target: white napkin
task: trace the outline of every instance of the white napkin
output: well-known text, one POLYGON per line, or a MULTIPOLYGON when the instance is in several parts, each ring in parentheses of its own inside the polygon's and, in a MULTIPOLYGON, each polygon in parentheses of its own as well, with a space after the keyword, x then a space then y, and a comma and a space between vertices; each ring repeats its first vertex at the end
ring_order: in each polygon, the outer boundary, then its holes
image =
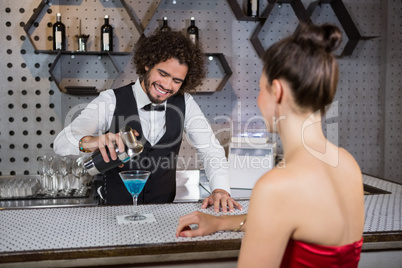
POLYGON ((144 220, 136 221, 130 221, 125 219, 126 216, 130 216, 128 215, 120 215, 116 216, 117 221, 119 225, 124 224, 140 224, 145 223, 156 222, 156 220, 153 214, 151 213, 147 214, 141 214, 146 217, 144 220))

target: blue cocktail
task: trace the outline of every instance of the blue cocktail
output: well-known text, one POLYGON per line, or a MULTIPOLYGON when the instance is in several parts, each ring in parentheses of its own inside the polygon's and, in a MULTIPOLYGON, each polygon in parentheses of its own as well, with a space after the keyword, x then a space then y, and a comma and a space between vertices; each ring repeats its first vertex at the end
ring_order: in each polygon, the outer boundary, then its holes
POLYGON ((120 176, 125 186, 129 192, 133 197, 134 214, 129 216, 125 217, 126 220, 134 221, 138 221, 143 220, 147 217, 144 216, 139 214, 137 210, 137 202, 138 196, 141 192, 143 189, 151 173, 149 171, 139 170, 129 170, 127 171, 123 171, 119 173, 120 176))

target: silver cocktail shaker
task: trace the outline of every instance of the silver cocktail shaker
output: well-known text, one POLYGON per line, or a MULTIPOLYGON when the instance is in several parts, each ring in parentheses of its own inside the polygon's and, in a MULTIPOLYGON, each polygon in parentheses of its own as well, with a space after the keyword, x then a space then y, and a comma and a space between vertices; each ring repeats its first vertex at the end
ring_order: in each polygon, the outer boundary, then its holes
POLYGON ((94 176, 100 173, 103 173, 111 169, 121 165, 125 163, 135 156, 139 154, 143 151, 143 144, 137 140, 131 127, 126 126, 120 129, 120 135, 125 145, 125 149, 123 152, 119 152, 117 145, 115 145, 115 151, 118 156, 116 160, 111 160, 110 153, 106 147, 106 150, 110 160, 108 163, 105 162, 99 150, 95 151, 91 156, 83 161, 83 166, 87 171, 90 175, 94 176))

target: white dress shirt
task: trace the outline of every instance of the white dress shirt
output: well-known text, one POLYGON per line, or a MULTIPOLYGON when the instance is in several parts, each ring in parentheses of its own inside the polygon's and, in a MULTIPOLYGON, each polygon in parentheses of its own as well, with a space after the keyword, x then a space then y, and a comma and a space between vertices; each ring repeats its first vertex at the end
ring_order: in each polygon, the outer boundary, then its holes
MULTIPOLYGON (((215 136, 207 120, 198 105, 190 94, 185 93, 185 107, 184 130, 190 142, 197 150, 200 154, 202 159, 211 190, 222 189, 230 193, 228 169, 228 165, 224 150, 215 136)), ((85 136, 100 136, 110 129, 116 104, 116 98, 112 88, 100 93, 98 97, 91 101, 78 117, 70 123, 66 122, 67 126, 58 134, 54 142, 54 150, 56 154, 63 155, 78 155, 81 153, 78 148, 79 140, 85 136)), ((165 111, 146 111, 141 108, 151 102, 141 86, 139 79, 137 79, 136 83, 132 86, 137 105, 144 137, 153 145, 159 141, 166 131, 165 111)), ((166 106, 166 101, 162 104, 166 106)))

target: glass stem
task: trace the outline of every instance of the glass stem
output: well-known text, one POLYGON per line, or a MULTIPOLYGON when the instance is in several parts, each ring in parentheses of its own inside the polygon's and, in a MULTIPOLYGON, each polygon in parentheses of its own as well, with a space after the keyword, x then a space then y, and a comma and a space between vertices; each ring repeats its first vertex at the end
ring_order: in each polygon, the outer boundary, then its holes
POLYGON ((138 215, 137 206, 138 195, 133 195, 133 203, 134 209, 133 207, 134 212, 134 216, 137 216, 138 215))

